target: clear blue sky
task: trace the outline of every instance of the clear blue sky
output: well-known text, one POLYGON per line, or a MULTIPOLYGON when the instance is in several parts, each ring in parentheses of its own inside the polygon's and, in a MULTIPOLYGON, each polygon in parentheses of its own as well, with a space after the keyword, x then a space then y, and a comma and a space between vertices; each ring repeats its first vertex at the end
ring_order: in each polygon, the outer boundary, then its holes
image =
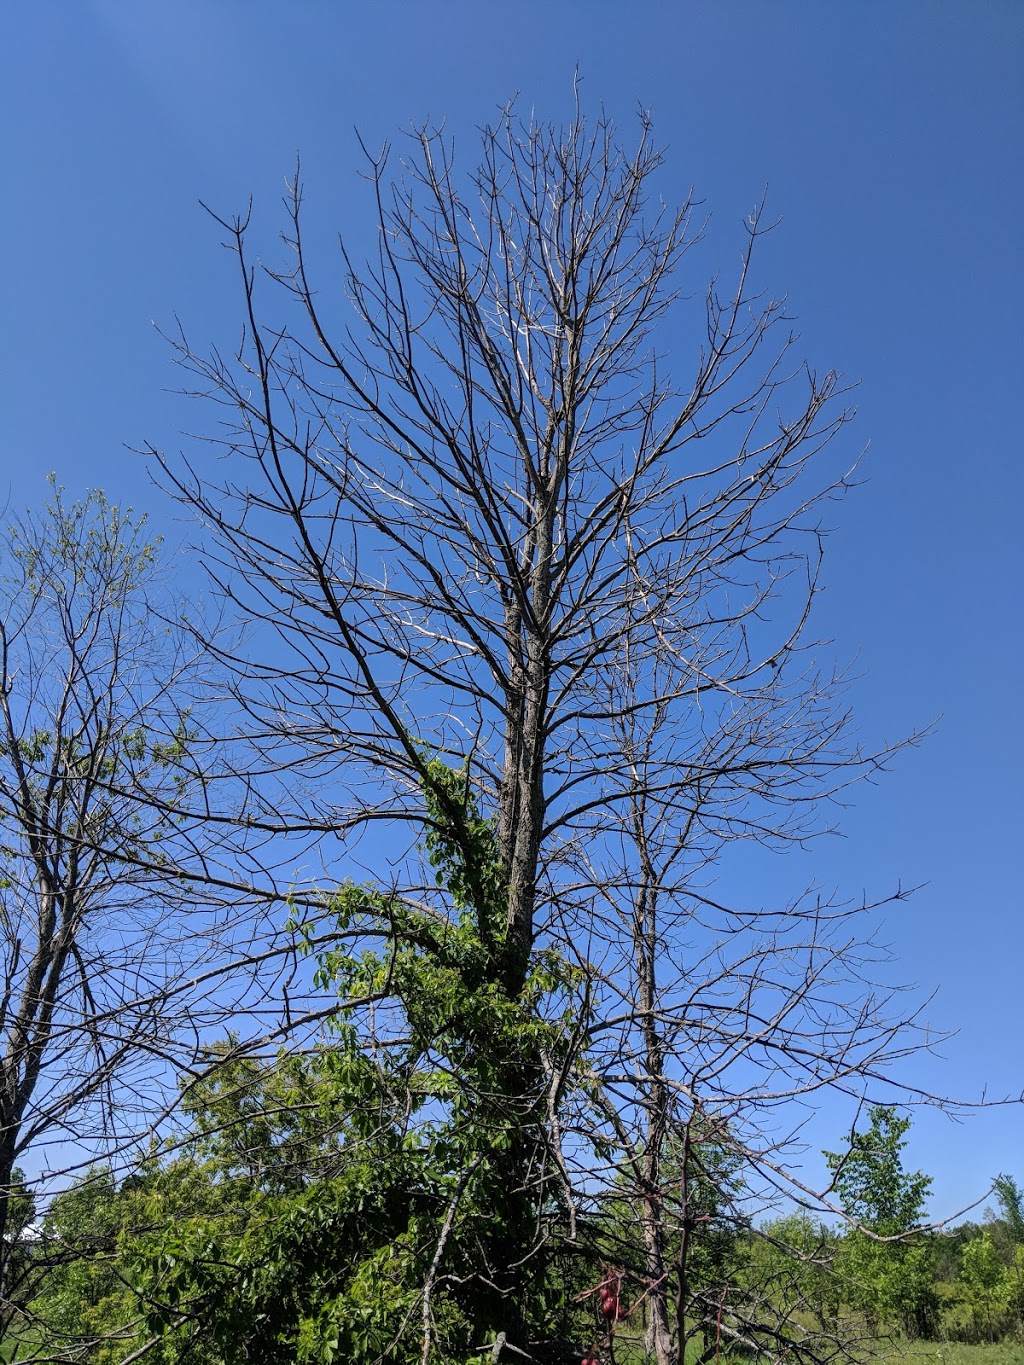
MULTIPOLYGON (((20 507, 44 496, 43 472, 54 468, 71 490, 94 485, 148 510, 173 541, 184 535, 128 444, 179 445, 178 430, 203 419, 167 392, 178 382, 151 322, 169 326, 177 313, 197 343, 233 343, 239 320, 231 265, 197 200, 230 214, 255 196, 258 242, 273 254, 281 188, 301 150, 310 221, 324 240, 338 226, 357 241, 366 224, 354 128, 373 146, 413 120, 440 119, 470 155, 474 128, 515 92, 544 119, 568 117, 577 62, 586 104, 628 123, 638 103, 650 108, 668 159, 661 192, 681 199, 691 184, 713 216, 705 269, 734 264, 741 220, 765 186, 782 225, 761 257, 762 279, 790 295, 812 363, 860 379, 858 441, 870 444, 864 487, 839 511, 821 623, 862 674, 852 696, 866 737, 896 736, 940 716, 938 732, 878 787, 860 792, 839 840, 814 854, 813 871, 853 894, 927 883, 887 928, 905 978, 939 990, 929 1017, 960 1034, 910 1075, 925 1086, 970 1098, 1024 1087, 1021 981, 1024 943, 1019 868, 1024 840, 1021 608, 1024 560, 1020 513, 1024 484, 1019 415, 1022 365, 1024 181, 1024 7, 1017 0, 682 3, 520 0, 520 4, 234 0, 28 0, 6 7, 3 118, 1 499, 20 507)), ((1000 1168, 1024 1178, 1024 1113, 1011 1107, 960 1124, 919 1117, 911 1157, 936 1177, 936 1214, 967 1200, 1000 1168)), ((772 874, 802 886, 809 872, 798 859, 772 874)))

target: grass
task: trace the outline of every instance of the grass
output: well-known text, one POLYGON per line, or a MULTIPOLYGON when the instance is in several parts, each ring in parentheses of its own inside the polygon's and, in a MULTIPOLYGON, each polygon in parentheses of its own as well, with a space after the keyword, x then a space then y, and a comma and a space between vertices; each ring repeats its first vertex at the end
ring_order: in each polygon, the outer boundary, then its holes
MULTIPOLYGON (((929 1342, 909 1342, 903 1343, 879 1342, 873 1351, 866 1354, 866 1364, 877 1365, 882 1361, 887 1365, 1024 1365, 1024 1345, 1008 1342, 993 1344, 972 1344, 929 1342)), ((618 1347, 615 1354, 619 1365, 631 1365, 642 1359, 642 1351, 632 1356, 627 1348, 618 1347)), ((737 1359, 723 1352, 720 1365, 738 1365, 737 1359)))
POLYGON ((880 1345, 878 1357, 892 1365, 960 1365, 1024 1365, 1024 1346, 1009 1342, 972 1345, 958 1343, 914 1342, 913 1343, 880 1345))

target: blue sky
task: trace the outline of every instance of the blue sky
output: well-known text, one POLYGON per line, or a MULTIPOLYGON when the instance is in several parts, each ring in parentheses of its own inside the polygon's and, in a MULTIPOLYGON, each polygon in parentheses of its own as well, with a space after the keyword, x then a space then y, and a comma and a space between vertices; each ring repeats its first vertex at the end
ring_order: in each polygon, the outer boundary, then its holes
MULTIPOLYGON (((2 120, 6 201, 0 224, 3 404, 0 410, 0 498, 17 507, 42 499, 49 468, 73 491, 93 484, 148 511, 173 544, 186 535, 129 445, 181 445, 180 430, 203 419, 171 394, 178 381, 157 332, 179 316, 196 343, 231 345, 240 325, 232 266, 198 200, 230 215, 254 196, 259 248, 274 255, 282 187, 300 151, 316 248, 342 226, 357 248, 368 223, 355 129, 374 147, 414 121, 439 120, 471 155, 474 129, 514 94, 546 120, 568 117, 577 63, 585 102, 628 124, 638 104, 650 108, 667 157, 660 192, 681 200, 691 185, 713 219, 700 259, 706 274, 735 264, 742 219, 767 185, 770 212, 783 220, 761 254, 761 276, 770 289, 788 292, 811 362, 860 380, 855 444, 869 445, 863 487, 838 512, 820 624, 860 676, 851 696, 866 738, 894 737, 940 717, 935 734, 877 787, 862 789, 844 821, 845 838, 814 854, 814 875, 853 894, 926 884, 886 928, 904 978, 939 991, 929 1017, 959 1035, 912 1071, 922 1086, 971 1099, 1022 1090, 1020 981, 1024 945, 1018 865, 1022 823, 1022 465, 1019 414, 1024 276, 1021 258, 1024 10, 1017 2, 658 3, 375 3, 243 0, 40 0, 7 8, 2 120)), ((935 1175, 936 1214, 968 1202, 1000 1168, 1024 1178, 1024 1114, 1019 1107, 990 1110, 958 1126, 924 1114, 915 1121, 911 1159, 935 1175)), ((772 874, 802 886, 809 872, 797 859, 772 874)))

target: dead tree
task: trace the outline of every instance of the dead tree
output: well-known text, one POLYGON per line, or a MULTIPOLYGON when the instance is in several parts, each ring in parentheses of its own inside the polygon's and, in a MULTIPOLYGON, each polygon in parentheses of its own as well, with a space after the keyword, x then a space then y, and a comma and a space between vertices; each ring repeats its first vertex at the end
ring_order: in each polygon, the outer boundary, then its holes
MULTIPOLYGON (((645 659, 646 671, 619 669, 605 683, 622 761, 620 799, 607 803, 603 834, 575 849, 576 885, 588 898, 590 927, 564 939, 594 984, 587 1060, 596 1088, 572 1097, 561 1117, 562 1140, 581 1151, 597 1147, 614 1154, 607 1171, 609 1187, 633 1215, 622 1250, 644 1310, 629 1329, 642 1334, 657 1365, 672 1365, 701 1337, 709 1357, 731 1342, 766 1355, 818 1361, 841 1357, 847 1345, 832 1322, 810 1331, 794 1311, 795 1295, 765 1294, 748 1280, 741 1253, 758 1237, 757 1215, 779 1198, 835 1215, 835 1204, 797 1179, 800 1124, 826 1090, 849 1095, 855 1104, 874 1087, 893 1084, 893 1065, 926 1039, 904 990, 875 983, 885 954, 870 939, 877 906, 827 897, 813 887, 783 903, 730 903, 714 885, 715 870, 736 838, 781 846, 816 832, 795 791, 786 794, 772 816, 771 792, 734 787, 772 751, 783 753, 794 736, 794 714, 766 690, 739 691, 706 727, 714 696, 694 709, 638 706, 641 696, 677 694, 691 660, 666 637, 645 659), (689 789, 679 781, 680 766, 698 777, 689 789), (730 1243, 740 1256, 722 1255, 730 1243)), ((817 705, 828 692, 817 678, 801 706, 817 705)), ((801 1262, 795 1251, 789 1284, 798 1282, 801 1262)), ((842 785, 846 769, 832 766, 833 777, 842 785)))
POLYGON ((754 285, 754 254, 767 227, 760 207, 746 220, 735 276, 695 289, 694 251, 704 234, 690 201, 670 211, 655 196, 663 165, 646 118, 626 151, 606 117, 561 128, 520 120, 512 108, 483 133, 480 163, 463 172, 442 132, 416 131, 397 170, 389 148, 368 162, 376 216, 376 255, 361 264, 341 248, 341 281, 330 291, 318 282, 303 237, 299 181, 288 196, 290 264, 280 270, 250 265, 247 219, 219 220, 238 265, 245 319, 236 353, 200 353, 182 332, 174 341, 192 393, 212 402, 220 423, 203 437, 215 449, 159 458, 166 479, 204 524, 203 557, 229 604, 253 626, 246 653, 221 650, 259 766, 266 827, 330 835, 328 866, 388 860, 393 891, 451 913, 420 853, 430 761, 438 755, 460 769, 495 822, 508 891, 498 976, 514 998, 538 949, 551 948, 581 964, 588 988, 572 1061, 551 1070, 551 1162, 570 1204, 589 1134, 558 1115, 594 1103, 617 1119, 605 1131, 641 1195, 658 1361, 674 1359, 682 1329, 670 1316, 659 1160, 687 1105, 727 1106, 735 1142, 750 1146, 756 1106, 866 1074, 900 1046, 894 1021, 881 1022, 842 940, 822 948, 832 911, 809 904, 734 909, 713 904, 706 873, 737 839, 782 848, 818 832, 829 798, 885 761, 851 740, 840 680, 809 632, 831 502, 846 490, 851 458, 835 439, 850 418, 840 378, 803 362, 783 301, 754 285), (835 966, 853 989, 834 1002, 838 1032, 815 1033, 810 1064, 803 1051, 820 984, 835 966))

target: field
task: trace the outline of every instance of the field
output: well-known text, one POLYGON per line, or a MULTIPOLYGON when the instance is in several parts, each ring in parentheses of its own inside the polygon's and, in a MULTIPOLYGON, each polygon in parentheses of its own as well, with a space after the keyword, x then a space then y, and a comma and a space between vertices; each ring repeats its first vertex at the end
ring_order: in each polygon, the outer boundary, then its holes
MULTIPOLYGON (((865 1365, 1024 1365, 1024 1345, 1008 1342, 993 1344, 973 1344, 926 1342, 912 1342, 902 1343, 878 1342, 874 1350, 865 1353, 864 1359, 865 1365)), ((744 1365, 744 1358, 722 1355, 721 1365, 744 1365)), ((633 1365, 633 1358, 617 1350, 618 1365, 633 1365)))
POLYGON ((890 1365, 898 1365, 904 1361, 907 1365, 966 1365, 1024 1365, 1024 1346, 1007 1342, 991 1345, 970 1345, 954 1343, 950 1344, 918 1342, 897 1346, 879 1347, 879 1357, 890 1365))

